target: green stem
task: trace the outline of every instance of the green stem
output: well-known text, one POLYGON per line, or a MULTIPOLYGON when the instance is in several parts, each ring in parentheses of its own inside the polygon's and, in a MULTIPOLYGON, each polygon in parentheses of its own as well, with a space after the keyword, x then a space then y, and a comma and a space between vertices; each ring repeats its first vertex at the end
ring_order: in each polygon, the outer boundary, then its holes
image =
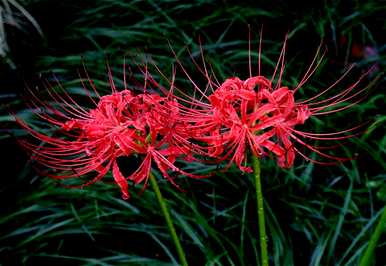
POLYGON ((152 173, 150 173, 150 182, 154 190, 164 216, 168 227, 170 231, 171 236, 176 248, 178 255, 180 259, 181 265, 185 266, 189 266, 186 259, 185 254, 179 240, 170 216, 168 208, 159 188, 158 184, 156 179, 152 173))
POLYGON ((258 218, 259 226, 260 246, 261 250, 261 258, 262 266, 268 266, 268 259, 267 242, 267 238, 265 226, 265 218, 263 202, 263 196, 261 187, 260 170, 260 164, 259 160, 256 156, 252 155, 252 164, 253 166, 256 185, 257 207, 258 218))
POLYGON ((374 232, 371 237, 369 241, 368 246, 365 252, 360 261, 359 266, 366 266, 371 265, 372 260, 374 251, 377 245, 378 239, 379 239, 381 234, 386 227, 386 207, 385 205, 383 212, 383 213, 376 227, 374 232))

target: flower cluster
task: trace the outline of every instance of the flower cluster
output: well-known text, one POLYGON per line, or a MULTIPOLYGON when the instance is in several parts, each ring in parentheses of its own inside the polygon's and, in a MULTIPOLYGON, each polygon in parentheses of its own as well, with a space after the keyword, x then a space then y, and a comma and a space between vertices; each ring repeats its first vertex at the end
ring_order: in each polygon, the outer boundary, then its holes
POLYGON ((332 97, 322 99, 321 96, 332 90, 344 78, 351 68, 338 80, 315 96, 303 101, 295 101, 295 94, 313 74, 321 61, 315 57, 303 78, 293 90, 280 84, 284 69, 285 42, 273 75, 270 79, 260 74, 260 58, 258 62, 258 75, 252 77, 251 60, 249 58, 249 78, 243 80, 237 77, 229 77, 222 84, 212 78, 203 59, 203 68, 195 64, 208 81, 207 87, 212 88, 212 93, 208 93, 197 85, 177 59, 177 62, 188 79, 201 95, 200 99, 188 95, 174 85, 174 76, 169 90, 160 87, 147 71, 147 66, 143 72, 145 79, 145 83, 157 88, 163 95, 147 92, 145 84, 143 93, 135 94, 127 88, 126 79, 124 90, 117 92, 109 70, 109 78, 112 91, 110 95, 100 97, 94 85, 90 82, 99 100, 90 97, 95 106, 89 109, 83 108, 67 93, 60 94, 53 91, 48 91, 55 103, 51 106, 32 93, 33 98, 32 102, 35 108, 43 108, 43 112, 36 112, 44 121, 59 127, 60 136, 41 133, 19 119, 19 123, 33 136, 45 144, 37 145, 27 141, 21 142, 39 163, 56 171, 48 175, 58 179, 77 178, 83 176, 91 176, 90 180, 80 186, 88 185, 102 179, 111 169, 113 178, 121 190, 124 198, 129 198, 128 181, 138 184, 142 183, 146 186, 153 165, 157 167, 164 177, 177 186, 168 172, 172 171, 194 178, 206 177, 187 173, 175 165, 177 159, 191 161, 198 157, 205 159, 210 158, 217 163, 227 161, 229 165, 234 162, 243 172, 250 172, 251 168, 247 166, 248 151, 259 158, 269 154, 275 156, 279 167, 287 168, 293 165, 296 153, 311 161, 327 164, 349 159, 334 156, 324 152, 320 148, 308 144, 305 139, 318 140, 341 140, 354 136, 350 132, 359 128, 357 127, 333 133, 315 133, 300 131, 294 127, 302 124, 311 117, 337 112, 348 108, 360 100, 367 88, 355 89, 367 73, 363 74, 358 80, 332 97), (122 173, 117 160, 121 157, 140 157, 141 163, 133 173, 125 177, 122 173), (311 159, 295 146, 295 143, 330 160, 321 162, 311 159), (277 72, 279 77, 273 86, 277 72))
POLYGON ((62 137, 52 137, 39 133, 21 121, 20 122, 34 137, 45 142, 45 146, 39 146, 23 141, 23 146, 33 152, 33 158, 46 167, 62 171, 60 174, 50 174, 51 177, 61 179, 81 177, 87 174, 95 173, 95 177, 81 186, 89 185, 99 180, 107 174, 110 168, 115 181, 121 189, 124 198, 129 198, 127 179, 137 184, 142 182, 147 183, 153 161, 165 178, 174 184, 173 180, 168 173, 168 169, 192 177, 199 177, 185 172, 173 164, 177 158, 184 158, 188 160, 191 152, 178 142, 178 136, 184 134, 184 128, 178 120, 179 110, 177 102, 167 97, 162 97, 157 94, 144 93, 135 95, 128 89, 101 97, 96 107, 87 111, 72 100, 72 104, 62 98, 65 104, 61 106, 67 113, 60 112, 56 109, 52 109, 56 117, 40 114, 45 120, 61 127, 62 137), (142 158, 142 162, 136 171, 128 177, 124 177, 119 168, 117 161, 118 157, 129 157, 138 156, 142 158))
POLYGON ((277 63, 272 76, 269 78, 260 74, 261 67, 260 63, 261 39, 260 41, 258 67, 258 74, 254 77, 251 60, 249 56, 249 77, 245 80, 235 77, 227 78, 223 83, 219 83, 214 73, 210 72, 202 55, 202 68, 195 60, 194 63, 207 81, 206 88, 212 89, 211 93, 200 89, 187 72, 181 62, 177 61, 183 73, 201 95, 201 99, 188 97, 195 107, 193 112, 186 118, 192 125, 196 139, 205 144, 208 157, 217 158, 217 162, 228 161, 228 166, 234 162, 242 172, 252 172, 251 168, 247 166, 248 152, 260 158, 267 155, 276 157, 278 166, 284 168, 292 167, 297 153, 306 160, 321 164, 328 165, 352 159, 345 157, 340 157, 324 151, 327 149, 331 151, 340 145, 328 146, 316 146, 309 144, 309 140, 320 142, 340 141, 355 136, 363 125, 356 126, 339 132, 317 133, 302 131, 294 127, 304 124, 311 116, 316 117, 342 111, 351 107, 365 98, 369 86, 359 87, 363 80, 373 69, 373 67, 348 86, 332 96, 324 97, 334 90, 355 66, 351 65, 341 77, 315 96, 301 101, 295 99, 295 95, 299 89, 303 87, 316 70, 323 59, 324 54, 318 59, 320 47, 303 77, 296 87, 290 88, 282 85, 282 79, 284 68, 286 41, 285 41, 277 63), (301 150, 299 146, 324 158, 324 160, 316 160, 309 157, 301 150))
POLYGON ((306 104, 296 104, 292 93, 286 86, 273 91, 271 83, 267 78, 260 76, 256 76, 243 81, 236 77, 227 79, 209 98, 213 115, 208 117, 213 121, 206 121, 212 127, 205 127, 209 131, 206 135, 211 135, 214 131, 218 137, 216 141, 220 149, 216 149, 213 155, 217 156, 222 153, 222 147, 228 147, 226 153, 231 155, 230 162, 235 162, 242 171, 250 171, 250 168, 242 165, 246 160, 246 147, 249 146, 249 150, 256 156, 261 157, 269 151, 276 155, 278 159, 278 165, 281 167, 290 167, 293 163, 295 155, 294 147, 289 139, 289 130, 294 128, 297 124, 302 124, 311 114, 306 104))

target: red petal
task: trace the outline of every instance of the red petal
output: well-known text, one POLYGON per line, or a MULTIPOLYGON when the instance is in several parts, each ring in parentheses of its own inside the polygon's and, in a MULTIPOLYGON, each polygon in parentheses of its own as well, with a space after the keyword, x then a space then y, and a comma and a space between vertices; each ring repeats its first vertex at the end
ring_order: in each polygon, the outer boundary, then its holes
POLYGON ((128 185, 127 181, 123 175, 122 174, 116 161, 117 160, 114 160, 112 168, 112 172, 115 182, 118 184, 121 189, 122 193, 122 198, 126 200, 127 198, 128 200, 130 196, 128 192, 128 185))

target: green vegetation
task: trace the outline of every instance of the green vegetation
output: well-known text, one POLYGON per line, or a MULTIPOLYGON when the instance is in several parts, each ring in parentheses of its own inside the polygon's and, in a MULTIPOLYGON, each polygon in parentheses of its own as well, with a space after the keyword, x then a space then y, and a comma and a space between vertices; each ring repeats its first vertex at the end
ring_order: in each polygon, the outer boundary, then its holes
MULTIPOLYGON (((83 64, 101 93, 109 91, 106 62, 111 66, 117 84, 123 87, 122 65, 125 59, 135 77, 139 73, 133 63, 151 58, 166 77, 170 77, 175 58, 170 47, 199 84, 205 84, 205 79, 193 64, 189 52, 200 65, 200 38, 206 59, 220 81, 233 74, 244 78, 248 76, 248 24, 252 32, 252 64, 257 72, 258 34, 263 24, 262 73, 271 76, 286 33, 289 38, 283 84, 291 87, 300 81, 321 41, 327 50, 326 57, 314 75, 299 93, 298 98, 312 97, 340 77, 350 63, 358 64, 349 76, 337 89, 344 89, 372 65, 377 65, 365 84, 370 84, 367 98, 350 109, 331 116, 316 118, 303 128, 317 132, 333 132, 368 122, 365 133, 345 142, 344 156, 358 156, 355 160, 332 166, 317 165, 299 158, 290 170, 279 169, 269 156, 260 161, 270 265, 357 265, 365 253, 364 265, 382 265, 381 256, 386 247, 385 225, 379 224, 386 202, 385 78, 383 74, 386 64, 386 1, 322 1, 312 6, 295 7, 292 1, 248 1, 238 4, 227 1, 152 1, 97 0, 75 1, 26 0, 19 2, 28 13, 27 21, 34 23, 24 29, 7 26, 7 57, 11 59, 1 61, 0 86, 0 140, 1 148, 0 265, 177 265, 180 261, 153 189, 149 188, 140 195, 133 194, 131 200, 123 201, 112 179, 80 189, 70 189, 47 177, 38 175, 15 139, 28 136, 13 120, 10 110, 29 122, 35 120, 19 95, 28 86, 41 85, 37 78, 39 74, 45 79, 54 80, 52 73, 74 97, 82 98, 81 79, 86 79, 83 64), (372 250, 365 252, 370 242, 372 250), (42 31, 43 38, 39 36, 37 29, 42 31)), ((213 167, 195 163, 183 166, 191 172, 204 173, 216 171, 210 179, 194 180, 180 175, 175 181, 187 192, 182 192, 155 173, 189 265, 261 265, 254 175, 243 174, 234 166, 224 173, 213 167)), ((195 89, 178 70, 176 82, 189 91, 195 89)), ((166 86, 166 80, 150 65, 154 78, 166 86)), ((44 128, 48 125, 35 123, 34 126, 44 128)), ((133 189, 139 193, 141 186, 133 189)))

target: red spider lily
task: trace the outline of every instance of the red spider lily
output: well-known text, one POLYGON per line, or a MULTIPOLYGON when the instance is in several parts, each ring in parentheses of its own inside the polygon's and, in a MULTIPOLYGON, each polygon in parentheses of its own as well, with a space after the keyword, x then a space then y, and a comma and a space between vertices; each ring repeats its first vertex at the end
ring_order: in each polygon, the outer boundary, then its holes
POLYGON ((323 58, 324 54, 319 58, 320 47, 302 79, 295 88, 289 88, 281 84, 285 66, 286 38, 273 74, 269 79, 261 74, 261 37, 260 39, 257 76, 252 75, 251 53, 249 53, 249 77, 245 80, 235 77, 230 77, 220 84, 213 72, 211 66, 205 62, 201 45, 201 51, 202 67, 198 64, 191 55, 192 61, 207 80, 207 89, 202 90, 190 76, 180 61, 176 60, 179 66, 201 96, 201 99, 187 97, 194 109, 185 115, 185 119, 191 123, 191 127, 198 141, 206 143, 207 147, 207 154, 222 161, 229 158, 229 166, 234 161, 242 171, 251 172, 250 168, 246 166, 246 156, 248 151, 259 157, 269 154, 275 155, 279 166, 285 168, 292 167, 296 153, 310 161, 323 164, 332 164, 351 159, 351 158, 338 157, 322 151, 324 147, 317 147, 308 143, 306 139, 321 141, 333 141, 347 139, 357 135, 354 131, 358 130, 361 126, 331 133, 319 133, 305 132, 294 128, 302 124, 312 116, 319 116, 334 113, 350 108, 365 97, 368 86, 358 88, 362 80, 367 76, 371 69, 362 75, 353 83, 335 95, 322 100, 322 96, 336 89, 338 84, 343 80, 354 66, 350 66, 340 78, 318 94, 308 99, 300 101, 295 99, 296 92, 304 85, 317 69, 323 58), (295 144, 299 145, 329 160, 317 161, 306 156, 295 144), (213 90, 209 94, 207 90, 213 90))
POLYGON ((242 166, 245 159, 247 144, 256 156, 262 156, 266 150, 270 151, 278 157, 278 164, 282 167, 287 167, 291 166, 294 160, 294 151, 291 143, 282 128, 292 128, 298 124, 302 124, 311 114, 306 105, 296 105, 294 99, 293 94, 284 86, 272 92, 271 82, 262 76, 256 76, 243 81, 238 78, 231 78, 226 80, 209 98, 215 116, 221 121, 218 126, 223 131, 222 136, 222 140, 229 147, 228 154, 233 154, 231 161, 235 161, 241 170, 246 171, 250 171, 250 169, 242 166), (276 136, 276 140, 272 139, 276 136))
MULTIPOLYGON (((128 185, 127 180, 132 180, 135 184, 144 183, 146 187, 153 161, 163 176, 175 185, 174 180, 168 175, 168 169, 191 177, 200 177, 185 172, 174 165, 175 159, 183 157, 187 160, 191 160, 189 146, 181 144, 181 139, 185 139, 186 131, 183 123, 179 122, 179 104, 171 98, 145 92, 137 95, 126 89, 119 92, 116 89, 109 69, 109 76, 112 94, 100 97, 91 80, 90 84, 99 99, 97 103, 90 97, 95 104, 95 108, 89 109, 82 108, 64 89, 62 94, 56 93, 48 86, 48 92, 54 101, 51 105, 42 101, 31 91, 32 101, 32 107, 41 109, 35 113, 43 120, 59 128, 53 136, 37 131, 18 118, 18 122, 34 137, 45 144, 37 145, 27 141, 21 141, 22 145, 29 150, 35 160, 44 166, 55 170, 55 174, 47 174, 56 179, 78 178, 90 174, 94 176, 91 180, 77 187, 89 185, 103 178, 111 169, 114 180, 120 188, 125 199, 129 198, 128 185), (123 176, 117 162, 118 157, 138 156, 143 159, 137 170, 127 177, 123 176)), ((147 73, 144 78, 153 81, 147 73)))

